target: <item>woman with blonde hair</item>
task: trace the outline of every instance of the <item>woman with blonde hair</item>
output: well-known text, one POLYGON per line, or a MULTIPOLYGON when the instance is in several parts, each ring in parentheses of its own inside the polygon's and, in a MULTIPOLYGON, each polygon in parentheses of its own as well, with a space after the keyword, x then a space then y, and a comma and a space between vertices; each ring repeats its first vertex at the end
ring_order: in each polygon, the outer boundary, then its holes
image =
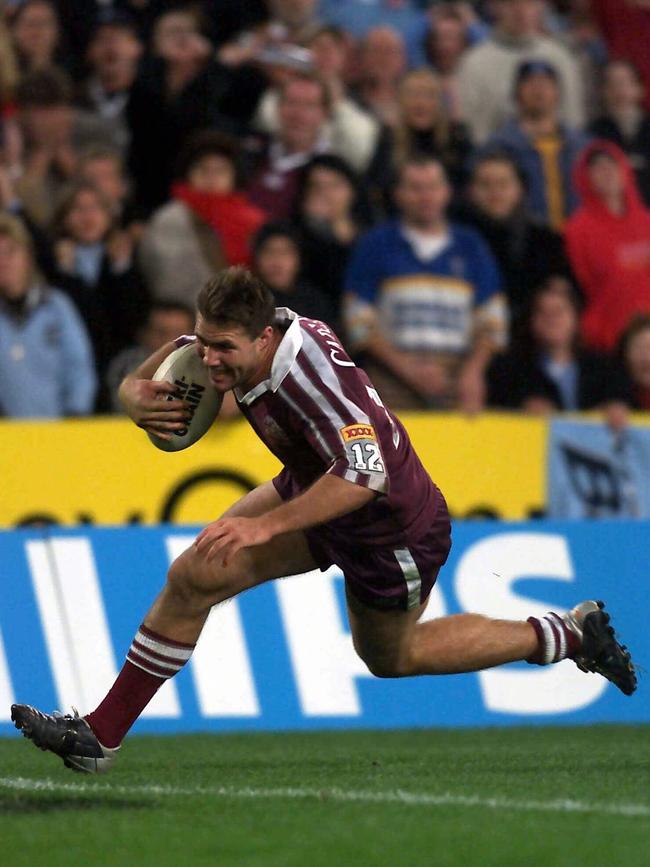
POLYGON ((440 77, 428 68, 420 68, 407 73, 401 80, 398 93, 398 119, 392 133, 392 161, 393 169, 415 154, 432 155, 442 163, 452 184, 457 189, 465 179, 465 166, 471 150, 471 144, 464 125, 451 120, 445 105, 440 77))

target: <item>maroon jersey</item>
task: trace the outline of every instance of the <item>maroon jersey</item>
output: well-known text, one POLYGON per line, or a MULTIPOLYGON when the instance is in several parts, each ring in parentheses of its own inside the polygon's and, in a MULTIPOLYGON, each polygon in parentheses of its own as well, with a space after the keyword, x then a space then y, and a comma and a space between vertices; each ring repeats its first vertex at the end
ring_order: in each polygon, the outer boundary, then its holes
POLYGON ((423 535, 430 529, 433 514, 439 509, 439 493, 421 463, 402 424, 383 404, 364 371, 355 366, 330 328, 322 322, 305 318, 286 308, 276 308, 276 324, 286 330, 273 361, 270 377, 245 394, 235 388, 235 395, 241 410, 260 438, 284 466, 279 483, 285 495, 296 496, 326 472, 375 491, 380 495, 358 510, 328 522, 324 526, 364 545, 379 546, 396 546, 423 535))

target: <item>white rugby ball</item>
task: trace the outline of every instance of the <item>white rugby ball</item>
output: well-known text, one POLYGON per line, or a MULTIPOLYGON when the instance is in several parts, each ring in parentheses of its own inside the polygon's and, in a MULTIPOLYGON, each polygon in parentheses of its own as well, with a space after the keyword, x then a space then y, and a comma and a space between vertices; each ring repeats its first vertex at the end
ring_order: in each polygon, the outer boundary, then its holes
POLYGON ((183 450, 196 442, 204 435, 214 422, 221 408, 223 397, 214 387, 210 379, 208 370, 197 353, 195 345, 193 341, 173 351, 162 363, 153 376, 153 380, 170 382, 177 387, 177 394, 166 396, 165 400, 182 399, 190 405, 191 418, 185 427, 176 431, 170 431, 172 439, 166 440, 148 433, 151 442, 159 449, 169 452, 183 450))

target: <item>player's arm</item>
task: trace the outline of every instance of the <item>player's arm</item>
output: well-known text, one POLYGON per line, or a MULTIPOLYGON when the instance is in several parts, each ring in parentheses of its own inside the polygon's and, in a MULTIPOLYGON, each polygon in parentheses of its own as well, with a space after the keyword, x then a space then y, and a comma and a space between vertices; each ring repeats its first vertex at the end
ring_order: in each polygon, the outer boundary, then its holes
POLYGON ((210 524, 200 533, 195 542, 198 551, 206 555, 209 561, 220 555, 224 566, 240 548, 266 543, 275 536, 319 525, 359 509, 377 496, 376 492, 339 477, 325 473, 303 493, 259 517, 253 518, 224 518, 210 524))
POLYGON ((165 400, 165 395, 172 395, 176 392, 173 384, 161 381, 157 382, 152 380, 153 375, 163 361, 177 348, 176 342, 171 341, 150 356, 137 368, 126 376, 119 387, 118 396, 127 414, 138 426, 162 439, 171 440, 170 432, 185 427, 188 407, 182 400, 165 400))

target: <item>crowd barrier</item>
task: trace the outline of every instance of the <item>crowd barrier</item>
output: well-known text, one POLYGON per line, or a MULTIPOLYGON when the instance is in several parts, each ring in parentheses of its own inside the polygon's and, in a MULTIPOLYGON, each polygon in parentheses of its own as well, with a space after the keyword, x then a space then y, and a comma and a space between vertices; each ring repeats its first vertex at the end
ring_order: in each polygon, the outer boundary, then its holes
MULTIPOLYGON (((570 661, 544 668, 520 663, 476 674, 394 680, 374 679, 354 653, 346 620, 342 576, 334 566, 326 573, 315 572, 267 584, 213 610, 191 662, 178 677, 164 685, 136 727, 141 732, 307 729, 318 728, 508 725, 526 723, 650 722, 650 699, 643 679, 636 695, 627 699, 599 676, 580 673, 570 661)), ((163 581, 167 564, 192 541, 198 528, 157 527, 91 528, 1 531, 0 541, 0 734, 15 733, 8 718, 12 701, 29 702, 45 709, 78 707, 82 712, 94 707, 113 680, 140 620, 163 581)), ((509 619, 564 609, 585 598, 604 598, 642 671, 649 666, 650 642, 646 620, 650 559, 647 523, 618 521, 597 523, 456 523, 452 553, 431 596, 425 617, 470 611, 509 619)))

